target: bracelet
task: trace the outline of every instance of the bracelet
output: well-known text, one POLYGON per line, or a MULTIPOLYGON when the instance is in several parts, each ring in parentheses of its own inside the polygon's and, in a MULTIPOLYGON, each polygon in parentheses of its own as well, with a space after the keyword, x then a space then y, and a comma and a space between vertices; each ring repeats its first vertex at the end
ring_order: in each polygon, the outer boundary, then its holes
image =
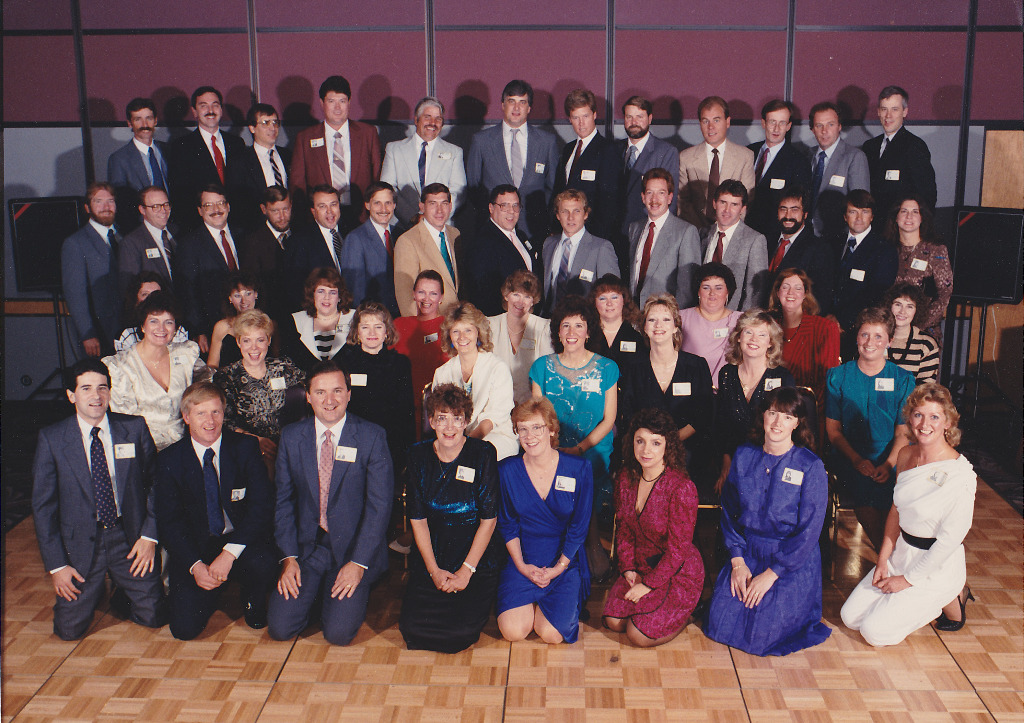
POLYGON ((464 561, 461 565, 467 568, 473 573, 475 574, 477 570, 477 568, 469 564, 468 562, 464 561))
POLYGON ((746 565, 745 561, 744 561, 737 564, 734 564, 731 566, 733 570, 737 569, 741 566, 746 567, 746 565))
POLYGON ((567 561, 563 563, 560 559, 558 563, 558 564, 566 568, 568 567, 570 563, 567 561))

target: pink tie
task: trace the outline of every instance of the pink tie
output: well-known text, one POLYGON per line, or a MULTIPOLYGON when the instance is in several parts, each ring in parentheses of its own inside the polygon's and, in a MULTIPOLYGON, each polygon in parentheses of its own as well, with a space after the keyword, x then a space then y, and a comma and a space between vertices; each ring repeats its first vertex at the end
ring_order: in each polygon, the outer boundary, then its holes
POLYGON ((331 440, 332 434, 328 429, 324 436, 324 440, 320 448, 319 465, 319 491, 320 525, 324 530, 328 530, 327 516, 326 514, 334 462, 334 447, 331 440))

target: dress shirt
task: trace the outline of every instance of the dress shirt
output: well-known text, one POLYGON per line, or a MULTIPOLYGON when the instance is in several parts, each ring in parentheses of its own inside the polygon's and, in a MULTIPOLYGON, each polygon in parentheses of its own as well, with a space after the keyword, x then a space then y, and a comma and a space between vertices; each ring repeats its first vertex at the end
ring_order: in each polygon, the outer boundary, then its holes
POLYGON ((268 228, 280 247, 284 249, 281 238, 285 233, 290 233, 290 228, 283 232, 278 230, 272 225, 267 220, 266 224, 268 228))
MULTIPOLYGON (((580 156, 586 150, 590 143, 597 136, 597 129, 596 128, 586 137, 582 139, 578 137, 573 141, 574 145, 578 145, 580 140, 582 140, 582 146, 580 149, 580 156)), ((575 148, 569 155, 569 159, 564 168, 566 178, 569 177, 573 162, 576 155, 575 148)))
MULTIPOLYGON (((528 138, 528 123, 523 123, 518 129, 517 139, 524 165, 524 177, 526 174, 526 170, 525 165, 527 156, 528 138)), ((512 128, 504 121, 502 121, 502 133, 504 150, 507 163, 510 169, 512 161, 511 156, 512 128)))
POLYGON ((630 147, 635 147, 637 158, 641 155, 647 143, 651 136, 649 132, 640 139, 636 141, 627 137, 626 158, 627 160, 630 153, 630 147))
POLYGON ((89 223, 102 238, 103 242, 107 244, 109 249, 109 242, 108 233, 115 227, 111 226, 105 226, 99 223, 94 219, 90 217, 89 223))
POLYGON ((835 150, 840 139, 838 138, 830 147, 823 149, 819 146, 813 151, 811 159, 812 173, 817 163, 817 159, 820 151, 825 150, 826 158, 824 166, 827 166, 830 161, 831 157, 835 150))
POLYGON ((216 137, 218 146, 224 159, 225 165, 226 167, 226 147, 224 143, 223 137, 219 130, 218 130, 216 134, 211 134, 200 126, 198 129, 200 132, 211 159, 216 165, 216 160, 213 154, 211 143, 211 138, 216 137))
MULTIPOLYGON (((331 127, 326 121, 324 122, 325 140, 325 146, 327 154, 329 167, 333 163, 334 145, 334 134, 339 131, 342 135, 342 143, 345 168, 349 183, 351 187, 352 169, 351 138, 348 119, 337 129, 331 127)), ((351 194, 350 190, 346 190, 342 195, 340 202, 343 205, 351 205, 351 194)))
POLYGON ((570 243, 569 268, 571 268, 582 237, 586 230, 584 227, 571 237, 567 237, 563 232, 561 240, 552 257, 552 267, 550 275, 552 285, 552 289, 556 285, 561 260, 566 243, 570 243))
MULTIPOLYGON (((274 169, 270 161, 269 152, 271 149, 254 142, 252 147, 255 151, 263 171, 265 183, 269 187, 277 184, 274 173, 274 169)), ((278 148, 274 147, 276 164, 282 179, 284 187, 287 188, 288 180, 287 173, 278 148)))
MULTIPOLYGON (((774 146, 767 146, 767 140, 763 145, 762 143, 762 148, 767 147, 767 154, 764 161, 762 176, 766 173, 771 164, 777 156, 779 152, 785 145, 786 141, 784 141, 774 146)), ((760 154, 761 149, 759 149, 757 154, 755 154, 755 170, 757 158, 760 154)))
POLYGON ((229 227, 225 226, 224 229, 217 229, 204 222, 204 224, 214 240, 217 248, 227 264, 227 261, 221 241, 221 230, 225 232, 230 247, 237 266, 240 264, 236 245, 235 244, 229 227))
POLYGON ((869 225, 867 229, 859 234, 854 234, 848 229, 843 245, 842 258, 844 258, 849 253, 855 252, 864 239, 871 231, 871 226, 869 225), (851 235, 855 238, 855 244, 853 249, 848 249, 848 242, 851 235))
POLYGON ((717 245, 719 232, 724 231, 725 235, 722 241, 723 249, 723 258, 731 240, 731 237, 739 224, 737 223, 726 229, 720 229, 717 224, 713 228, 708 238, 709 242, 705 255, 704 263, 708 263, 712 261, 717 245))
POLYGON ((394 242, 397 241, 393 227, 390 225, 386 227, 380 225, 371 218, 371 222, 382 244, 387 248, 387 244, 384 237, 385 228, 391 232, 392 248, 393 251, 394 242))
MULTIPOLYGON (((315 445, 314 454, 316 455, 317 467, 319 470, 319 454, 320 448, 324 441, 324 435, 330 429, 332 443, 336 449, 347 420, 347 414, 332 427, 328 427, 318 418, 314 417, 315 439, 315 445)), ((368 566, 355 560, 349 560, 364 570, 368 569, 368 566)))
POLYGON ((147 175, 151 184, 155 183, 152 174, 152 170, 149 160, 149 153, 151 148, 157 159, 161 168, 161 172, 165 174, 164 183, 166 185, 166 174, 163 170, 166 166, 165 160, 157 147, 155 143, 149 147, 133 136, 132 140, 136 148, 142 156, 143 165, 146 170, 147 175))
POLYGON ((115 458, 109 422, 109 418, 105 415, 99 425, 94 425, 76 415, 81 434, 87 462, 90 466, 90 475, 92 471, 91 466, 92 430, 95 426, 101 430, 98 437, 103 445, 114 498, 117 517, 121 515, 117 482, 115 471, 115 458))
MULTIPOLYGON (((434 154, 434 151, 438 138, 433 139, 435 140, 427 141, 424 174, 425 179, 429 177, 429 172, 434 154)), ((414 136, 416 140, 416 156, 418 160, 422 147, 425 140, 416 133, 414 136)))
MULTIPOLYGON (((720 172, 724 165, 724 152, 727 144, 724 139, 717 147, 713 147, 705 142, 707 169, 710 175, 710 171, 714 157, 713 150, 717 149, 718 155, 720 172)), ((724 178, 720 180, 725 180, 724 178)))
POLYGON ((528 270, 533 271, 533 262, 528 251, 515 232, 515 230, 511 231, 507 231, 501 227, 491 219, 491 221, 500 232, 508 238, 514 247, 519 253, 523 260, 528 270))
POLYGON ((655 225, 654 236, 651 247, 651 257, 661 231, 670 213, 667 211, 657 219, 652 219, 648 216, 641 232, 631 274, 632 283, 631 288, 636 289, 639 278, 639 274, 648 233, 649 226, 652 221, 655 225))
MULTIPOLYGON (((223 436, 221 435, 210 447, 206 447, 194 439, 189 437, 201 467, 203 466, 204 459, 207 449, 212 449, 214 453, 212 463, 217 474, 218 478, 218 483, 220 483, 220 452, 223 436)), ((229 553, 236 559, 241 555, 246 546, 242 544, 234 543, 228 543, 223 546, 223 550, 229 553)), ((225 511, 224 513, 224 528, 218 535, 231 533, 234 529, 225 511)), ((197 560, 189 569, 190 575, 195 565, 202 560, 197 560)))
MULTIPOLYGON (((317 223, 317 227, 326 244, 328 250, 333 260, 336 269, 340 269, 340 261, 335 252, 333 239, 331 230, 317 223)), ((341 232, 340 226, 336 226, 336 227, 343 241, 344 236, 341 232)))
POLYGON ((143 218, 143 223, 156 243, 156 245, 162 256, 164 261, 170 271, 171 265, 168 260, 167 255, 167 251, 163 244, 162 235, 167 228, 161 229, 154 226, 144 219, 143 218))
MULTIPOLYGON (((440 231, 424 220, 423 224, 433 241, 439 252, 444 257, 443 251, 441 253, 440 231)), ((450 257, 455 265, 455 255, 452 243, 451 233, 446 229, 450 228, 446 225, 444 230, 445 234, 445 242, 447 246, 450 257)))

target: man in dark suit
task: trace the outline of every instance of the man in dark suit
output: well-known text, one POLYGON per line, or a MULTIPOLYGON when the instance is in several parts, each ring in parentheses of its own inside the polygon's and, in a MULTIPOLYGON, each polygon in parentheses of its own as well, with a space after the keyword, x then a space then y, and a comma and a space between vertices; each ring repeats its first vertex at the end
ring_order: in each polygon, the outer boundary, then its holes
POLYGON ((471 302, 487 316, 496 316, 504 311, 501 290, 505 279, 516 270, 530 271, 542 278, 538 249, 518 231, 518 223, 521 213, 520 196, 515 186, 510 184, 500 184, 491 191, 488 220, 481 224, 475 237, 466 252, 466 264, 463 270, 463 281, 462 298, 471 302))
POLYGON ((331 361, 315 364, 307 378, 307 398, 315 416, 283 428, 276 466, 277 497, 274 538, 284 558, 276 593, 271 596, 269 611, 269 635, 276 640, 294 639, 307 625, 316 599, 322 600, 321 624, 325 639, 336 646, 349 644, 365 617, 370 586, 387 570, 387 530, 394 484, 392 464, 383 428, 346 413, 351 394, 349 376, 331 361))
POLYGON ((844 225, 845 199, 850 191, 859 189, 868 190, 870 181, 868 163, 865 155, 861 150, 846 143, 840 136, 842 129, 838 106, 829 102, 823 102, 812 106, 809 116, 812 130, 818 143, 811 160, 811 217, 814 230, 821 238, 829 238, 842 232, 844 225))
POLYGON ((807 155, 793 146, 788 135, 792 127, 793 105, 787 101, 776 99, 765 104, 761 111, 761 122, 765 135, 765 142, 749 144, 748 148, 755 154, 755 185, 745 219, 746 224, 770 239, 778 236, 779 228, 777 216, 783 188, 794 185, 809 189, 811 182, 811 172, 807 155))
POLYGON ((345 237, 340 261, 343 278, 356 306, 366 300, 374 300, 385 304, 394 318, 399 316, 399 308, 396 300, 394 282, 394 252, 395 244, 402 231, 395 217, 397 198, 395 190, 391 185, 383 182, 374 182, 366 190, 369 219, 345 237))
POLYGON ((309 196, 314 224, 297 232, 291 240, 290 247, 286 254, 286 301, 294 311, 301 307, 304 281, 312 270, 321 267, 330 267, 341 273, 342 269, 341 262, 344 240, 341 224, 342 210, 337 189, 332 186, 325 184, 309 189, 309 196))
POLYGON ((228 274, 240 268, 240 257, 236 239, 242 239, 240 230, 229 225, 230 206, 223 186, 209 185, 198 193, 198 213, 201 219, 199 226, 181 238, 176 252, 175 277, 176 292, 184 308, 185 324, 191 338, 195 339, 204 354, 209 350, 209 339, 213 326, 221 317, 222 303, 226 292, 224 287, 228 274))
POLYGON ((575 89, 566 96, 564 107, 577 137, 563 147, 558 164, 554 191, 556 195, 565 189, 576 189, 584 192, 591 210, 586 225, 589 232, 598 238, 611 239, 619 228, 619 189, 622 173, 622 158, 616 145, 597 131, 597 105, 595 95, 587 89, 575 89))
POLYGON ((551 221, 550 204, 554 191, 559 153, 557 137, 527 123, 534 97, 532 86, 524 80, 511 80, 502 91, 502 124, 482 130, 473 136, 467 158, 466 171, 471 199, 478 212, 480 223, 486 223, 490 191, 498 185, 509 184, 517 187, 523 205, 517 228, 531 240, 541 242, 547 235, 551 221))
POLYGON ((292 154, 287 149, 276 145, 280 130, 281 122, 275 108, 267 103, 256 103, 247 113, 247 125, 253 140, 253 146, 245 148, 239 157, 239 163, 231 168, 234 186, 238 189, 233 201, 236 218, 242 219, 247 227, 254 228, 264 219, 260 209, 264 193, 268 188, 275 185, 288 188, 287 168, 292 154))
POLYGON ((725 264, 734 274, 738 292, 733 294, 727 305, 730 309, 742 311, 758 306, 767 293, 768 272, 767 243, 764 236, 750 228, 740 219, 747 204, 747 191, 743 182, 730 178, 719 183, 713 199, 717 222, 701 236, 703 263, 716 262, 725 264))
POLYGON ((109 413, 110 373, 100 360, 86 357, 75 364, 66 375, 67 395, 77 414, 40 431, 33 468, 32 506, 36 533, 44 567, 48 570, 57 595, 53 625, 54 633, 66 641, 82 638, 90 626, 96 608, 104 592, 106 574, 127 594, 131 621, 150 627, 160 627, 165 621, 162 586, 155 560, 157 537, 152 479, 156 450, 145 422, 141 417, 109 413))
POLYGON ((111 183, 95 182, 87 187, 85 209, 90 219, 87 223, 64 241, 61 250, 62 289, 76 336, 85 355, 94 357, 113 353, 113 340, 121 331, 120 318, 122 299, 119 288, 117 258, 120 239, 114 228, 116 211, 115 190, 111 183))
POLYGON ((155 185, 143 189, 138 193, 137 206, 143 220, 142 224, 126 236, 120 245, 119 258, 120 291, 123 295, 141 271, 152 271, 164 279, 168 288, 173 280, 173 261, 177 243, 174 237, 177 230, 169 225, 171 209, 167 195, 163 188, 155 185))
POLYGON ((241 163, 241 157, 247 146, 239 137, 222 133, 219 126, 223 113, 221 92, 210 86, 201 86, 194 91, 191 97, 192 112, 197 124, 196 130, 173 141, 168 150, 169 175, 171 180, 170 194, 176 221, 184 230, 191 230, 202 224, 195 210, 195 200, 201 188, 214 184, 218 184, 228 189, 229 197, 233 197, 236 189, 234 183, 235 173, 234 166, 241 163))
POLYGON ((650 126, 653 119, 653 104, 643 96, 632 96, 623 106, 624 126, 627 138, 621 141, 616 141, 623 160, 623 180, 621 188, 623 195, 620 205, 624 210, 620 231, 623 239, 628 238, 630 224, 647 219, 648 211, 644 206, 642 177, 653 168, 667 169, 672 179, 670 213, 675 214, 677 209, 675 190, 678 186, 679 175, 678 152, 675 147, 650 133, 650 126))
POLYGON ((135 212, 139 191, 150 186, 156 186, 165 192, 169 191, 166 143, 154 140, 154 133, 157 122, 156 107, 152 100, 145 98, 134 98, 126 106, 127 122, 133 133, 133 139, 112 154, 108 160, 107 179, 115 188, 115 196, 118 203, 118 226, 124 234, 139 226, 140 218, 135 212))
POLYGON ((291 193, 286 188, 276 184, 266 188, 262 193, 260 208, 262 219, 245 237, 243 244, 244 252, 240 260, 240 270, 252 274, 258 279, 261 287, 261 295, 264 299, 262 306, 275 321, 279 321, 292 312, 286 301, 284 276, 286 269, 286 255, 293 242, 291 225, 292 209, 291 193))
MULTIPOLYGON (((813 286, 811 290, 819 306, 819 315, 824 316, 829 314, 832 306, 835 269, 835 253, 831 244, 814 235, 813 231, 806 223, 808 216, 806 209, 807 193, 802 187, 793 185, 783 189, 777 210, 777 222, 781 230, 780 235, 769 243, 769 278, 767 286, 769 292, 780 270, 787 269, 802 269, 811 279, 813 286)), ((769 300, 765 298, 760 306, 766 307, 769 300)))
POLYGON ((301 208, 308 202, 308 191, 316 186, 331 185, 339 191, 342 211, 342 234, 347 233, 366 218, 364 208, 366 187, 381 177, 382 151, 378 134, 373 126, 349 119, 351 92, 350 84, 342 75, 329 76, 320 86, 319 93, 325 121, 300 132, 295 139, 292 163, 290 170, 290 181, 297 205, 301 208))
POLYGON ((882 224, 886 221, 893 206, 900 197, 913 193, 921 196, 929 207, 934 210, 937 198, 935 173, 931 163, 929 148, 925 142, 905 128, 904 122, 908 112, 908 92, 899 86, 887 86, 879 94, 877 111, 884 133, 863 143, 862 149, 867 157, 870 173, 870 189, 877 206, 876 213, 882 224))
POLYGON ((275 583, 278 555, 271 538, 275 495, 255 437, 223 429, 226 400, 223 390, 209 381, 193 383, 182 395, 181 413, 190 434, 162 451, 157 456, 156 513, 161 540, 169 555, 169 626, 174 638, 191 641, 202 632, 218 604, 219 588, 230 579, 239 581, 245 621, 253 629, 265 628, 267 599, 275 583))

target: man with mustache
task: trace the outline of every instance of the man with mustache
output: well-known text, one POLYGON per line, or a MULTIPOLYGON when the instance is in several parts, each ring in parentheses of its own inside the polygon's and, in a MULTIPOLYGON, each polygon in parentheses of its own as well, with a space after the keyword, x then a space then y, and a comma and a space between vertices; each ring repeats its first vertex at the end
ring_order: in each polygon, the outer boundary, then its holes
POLYGON ((623 206, 625 210, 620 230, 623 238, 628 238, 630 224, 647 219, 648 213, 643 201, 643 187, 642 178, 647 171, 656 168, 668 169, 672 179, 669 213, 675 214, 677 207, 675 193, 679 180, 678 153, 672 145, 650 133, 650 127, 653 120, 653 104, 643 96, 633 96, 623 104, 624 126, 627 138, 617 142, 622 155, 624 170, 622 188, 624 195, 623 206))
MULTIPOLYGON (((826 316, 831 312, 834 277, 835 256, 832 247, 814 234, 813 229, 806 224, 808 217, 807 191, 802 186, 792 185, 781 190, 777 211, 778 224, 782 234, 769 242, 768 252, 770 277, 766 288, 771 289, 779 272, 784 269, 800 269, 806 272, 813 282, 813 294, 819 305, 820 316, 826 316)), ((763 299, 762 307, 767 305, 769 299, 763 299)))
POLYGON ((166 144, 153 138, 157 121, 156 106, 151 99, 138 97, 131 100, 126 107, 127 124, 131 128, 133 136, 131 140, 112 154, 108 160, 107 179, 115 188, 115 197, 118 204, 117 224, 122 233, 129 233, 141 223, 137 208, 138 192, 150 186, 158 187, 166 193, 169 189, 168 179, 167 150, 166 144))

